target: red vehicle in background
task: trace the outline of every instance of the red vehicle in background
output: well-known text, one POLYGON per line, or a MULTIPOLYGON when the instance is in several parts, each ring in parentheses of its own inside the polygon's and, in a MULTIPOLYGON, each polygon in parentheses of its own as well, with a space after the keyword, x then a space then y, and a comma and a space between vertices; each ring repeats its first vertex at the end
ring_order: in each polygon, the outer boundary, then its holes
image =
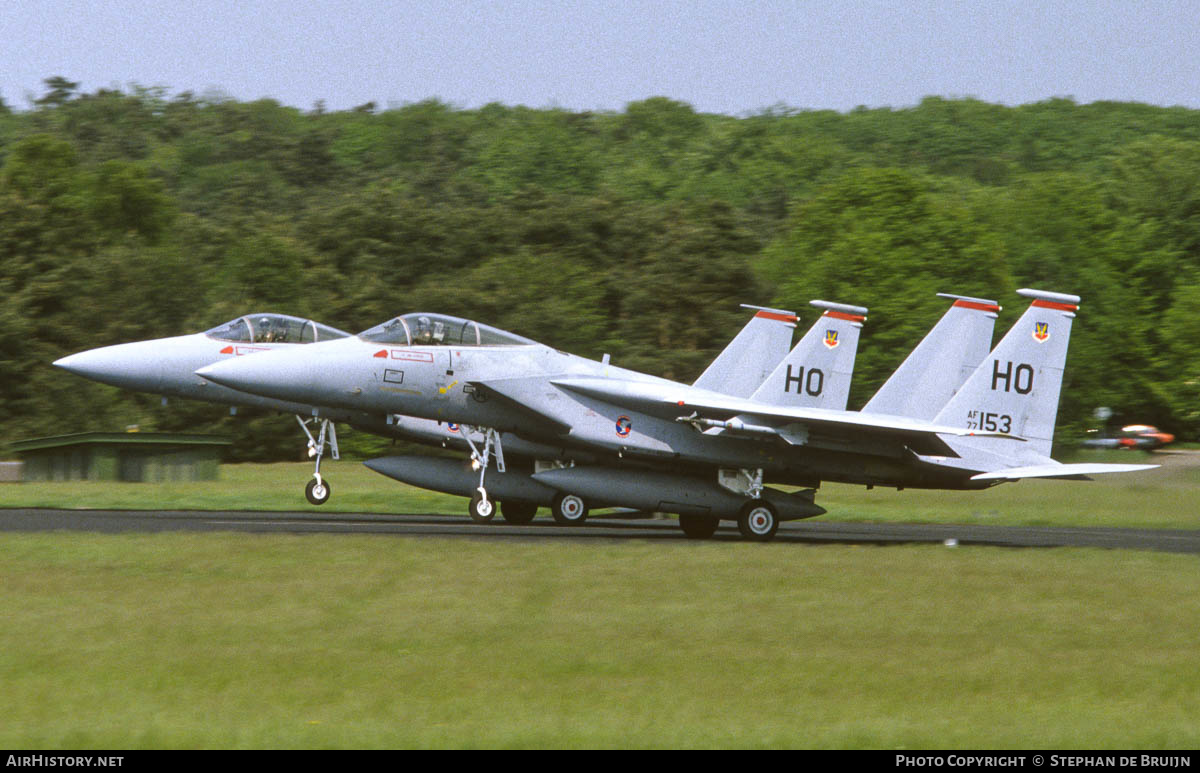
POLYGON ((1134 424, 1123 427, 1114 437, 1090 437, 1084 440, 1082 445, 1087 448, 1156 450, 1163 447, 1175 440, 1174 435, 1160 431, 1156 426, 1142 424, 1134 424))

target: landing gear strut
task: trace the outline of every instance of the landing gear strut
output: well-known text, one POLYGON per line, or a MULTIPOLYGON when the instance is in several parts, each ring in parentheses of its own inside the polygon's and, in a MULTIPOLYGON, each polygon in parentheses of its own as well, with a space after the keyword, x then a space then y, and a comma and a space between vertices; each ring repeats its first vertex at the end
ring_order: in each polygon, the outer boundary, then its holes
POLYGON ((320 474, 320 467, 326 445, 330 448, 334 460, 340 459, 335 424, 330 420, 314 416, 309 419, 303 419, 297 414, 296 418, 302 430, 308 438, 308 456, 315 459, 314 479, 306 485, 305 495, 308 501, 314 505, 322 505, 330 498, 331 488, 320 474), (315 439, 309 428, 310 423, 319 428, 319 434, 315 439))
POLYGON ((490 522, 496 513, 496 504, 489 500, 485 486, 485 478, 488 464, 494 451, 496 459, 495 466, 498 472, 502 473, 506 472, 501 438, 501 434, 496 429, 472 427, 464 424, 460 426, 461 434, 471 450, 472 469, 480 471, 480 482, 476 494, 472 497, 469 512, 471 519, 478 523, 490 522), (470 435, 477 430, 484 435, 483 448, 480 452, 470 435))

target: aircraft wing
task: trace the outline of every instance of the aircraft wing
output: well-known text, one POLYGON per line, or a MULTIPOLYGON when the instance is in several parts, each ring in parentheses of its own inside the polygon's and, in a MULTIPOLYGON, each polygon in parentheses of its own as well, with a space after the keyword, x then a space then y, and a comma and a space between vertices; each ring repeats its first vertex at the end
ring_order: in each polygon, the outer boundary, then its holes
POLYGON ((550 382, 560 388, 638 410, 661 418, 688 422, 700 428, 717 428, 747 435, 775 436, 793 445, 808 445, 813 434, 834 440, 835 446, 868 445, 884 440, 903 443, 917 453, 954 456, 954 452, 940 439, 938 435, 1000 437, 1018 440, 1022 438, 1001 433, 975 431, 898 417, 800 407, 775 406, 752 400, 731 397, 690 387, 659 382, 638 382, 586 377, 555 378, 550 382))
POLYGON ((1075 479, 1089 480, 1089 475, 1123 472, 1138 471, 1156 468, 1160 465, 1116 464, 1084 463, 1074 464, 1048 464, 1013 468, 974 475, 971 480, 1016 480, 1028 478, 1075 479))
POLYGON ((529 397, 536 392, 539 386, 545 387, 544 377, 516 377, 470 381, 463 390, 470 391, 474 399, 481 402, 495 398, 526 413, 543 434, 564 435, 570 431, 571 427, 560 420, 536 409, 530 405, 529 397))

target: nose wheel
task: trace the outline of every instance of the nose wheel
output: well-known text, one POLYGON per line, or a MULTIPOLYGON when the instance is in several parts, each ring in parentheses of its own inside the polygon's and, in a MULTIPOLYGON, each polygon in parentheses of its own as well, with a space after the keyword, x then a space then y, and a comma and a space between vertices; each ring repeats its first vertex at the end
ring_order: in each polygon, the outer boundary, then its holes
POLYGON ((322 477, 320 471, 321 462, 327 445, 332 453, 332 458, 336 460, 340 459, 335 425, 332 421, 316 417, 306 420, 297 415, 296 419, 308 439, 308 455, 315 460, 314 479, 307 484, 305 492, 306 499, 313 505, 321 505, 328 501, 331 491, 329 484, 322 477), (319 428, 319 433, 315 438, 309 427, 310 423, 319 428))
POLYGON ((470 500, 469 510, 469 514, 472 520, 477 523, 488 523, 494 519, 496 512, 496 503, 486 497, 486 493, 481 486, 470 500))
POLYGON ((322 505, 328 500, 331 494, 331 489, 329 483, 317 477, 316 477, 308 483, 305 490, 305 495, 308 501, 314 505, 322 505))

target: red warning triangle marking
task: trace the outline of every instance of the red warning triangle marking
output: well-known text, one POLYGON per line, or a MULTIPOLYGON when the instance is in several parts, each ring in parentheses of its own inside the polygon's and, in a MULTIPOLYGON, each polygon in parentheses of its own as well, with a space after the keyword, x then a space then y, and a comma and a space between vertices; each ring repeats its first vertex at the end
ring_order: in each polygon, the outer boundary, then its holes
POLYGON ((225 354, 230 354, 234 353, 234 350, 232 344, 220 350, 220 353, 225 354))
POLYGON ((388 354, 387 350, 381 350, 373 355, 374 358, 387 358, 388 354))

